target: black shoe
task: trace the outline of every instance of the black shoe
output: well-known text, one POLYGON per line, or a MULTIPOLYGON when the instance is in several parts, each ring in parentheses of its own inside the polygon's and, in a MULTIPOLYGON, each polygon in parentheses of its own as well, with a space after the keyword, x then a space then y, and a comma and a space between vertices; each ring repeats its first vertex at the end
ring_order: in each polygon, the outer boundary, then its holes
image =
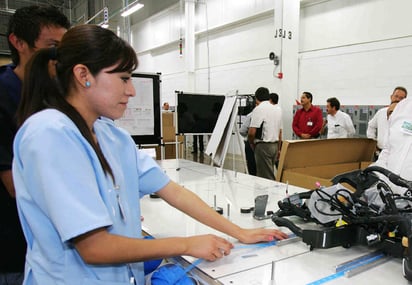
POLYGON ((194 154, 197 153, 197 150, 194 150, 190 153, 194 154))

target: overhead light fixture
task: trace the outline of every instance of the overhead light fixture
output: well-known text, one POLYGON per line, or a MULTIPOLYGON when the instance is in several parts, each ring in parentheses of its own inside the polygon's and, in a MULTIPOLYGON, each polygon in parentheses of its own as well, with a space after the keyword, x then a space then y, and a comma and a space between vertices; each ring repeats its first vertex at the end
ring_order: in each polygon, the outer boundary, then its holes
POLYGON ((88 24, 93 22, 99 15, 103 13, 103 21, 98 24, 100 26, 104 28, 108 28, 109 26, 109 11, 108 7, 104 7, 103 9, 98 12, 92 17, 86 21, 85 20, 85 24, 88 24))
POLYGON ((121 13, 121 16, 126 17, 130 15, 140 9, 144 7, 144 5, 140 3, 137 2, 139 1, 136 1, 131 4, 127 6, 125 11, 121 13))
POLYGON ((109 26, 109 12, 108 7, 104 7, 103 10, 103 22, 99 25, 102 27, 107 29, 109 26))

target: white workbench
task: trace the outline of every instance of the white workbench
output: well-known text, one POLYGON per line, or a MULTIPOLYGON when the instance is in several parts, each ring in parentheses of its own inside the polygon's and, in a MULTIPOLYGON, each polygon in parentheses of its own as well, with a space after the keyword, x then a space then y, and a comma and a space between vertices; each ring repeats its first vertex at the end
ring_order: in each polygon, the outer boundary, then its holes
MULTIPOLYGON (((144 217, 143 230, 157 238, 175 236, 187 236, 210 233, 214 233, 227 238, 236 244, 231 254, 215 262, 201 262, 193 272, 194 277, 206 276, 208 281, 199 277, 200 284, 250 285, 267 285, 271 284, 282 285, 306 284, 319 280, 316 284, 326 283, 325 278, 329 277, 327 284, 386 284, 410 284, 402 275, 401 259, 392 259, 382 264, 351 277, 340 277, 333 275, 335 266, 367 254, 371 251, 364 247, 317 249, 310 251, 307 245, 300 241, 280 243, 276 245, 262 248, 256 247, 244 247, 232 238, 203 225, 170 206, 162 200, 145 196, 141 201, 142 214, 144 217), (270 280, 274 275, 275 284, 270 280)), ((240 214, 240 207, 253 207, 255 197, 264 194, 269 194, 267 210, 277 211, 277 202, 286 196, 286 185, 282 183, 193 162, 181 159, 177 159, 159 161, 160 166, 171 179, 194 192, 210 205, 221 207, 224 211, 223 215, 242 227, 266 227, 277 228, 270 219, 259 221, 253 218, 253 214, 240 214)), ((288 185, 288 194, 307 190, 302 188, 288 185)), ((193 257, 182 257, 184 262, 196 262, 193 257)), ((285 232, 290 230, 282 228, 285 232)))

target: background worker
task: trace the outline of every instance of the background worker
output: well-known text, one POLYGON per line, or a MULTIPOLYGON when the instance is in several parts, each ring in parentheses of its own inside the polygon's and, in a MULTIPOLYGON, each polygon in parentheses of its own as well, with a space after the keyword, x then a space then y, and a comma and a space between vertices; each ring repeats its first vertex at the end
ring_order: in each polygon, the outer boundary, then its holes
POLYGON ((252 113, 251 121, 248 133, 248 139, 251 146, 255 153, 255 157, 257 173, 256 176, 274 180, 275 180, 274 167, 278 156, 279 144, 281 140, 282 130, 282 114, 281 109, 269 102, 270 97, 268 88, 260 87, 255 91, 256 106, 252 113))
POLYGON ((277 105, 279 100, 279 95, 276 93, 270 93, 269 96, 270 96, 269 99, 270 103, 274 105, 277 105))
MULTIPOLYGON (((412 101, 411 97, 396 103, 390 104, 393 106, 396 104, 392 114, 388 114, 390 116, 387 140, 384 145, 384 147, 381 152, 378 159, 373 165, 380 166, 393 172, 408 181, 412 181, 412 101)), ((394 193, 403 195, 407 189, 393 184, 389 179, 385 179, 394 193)))
MULTIPOLYGON (((283 130, 281 128, 279 136, 280 140, 278 142, 278 151, 276 160, 275 164, 276 168, 278 168, 280 153, 282 145, 283 130)), ((270 100, 269 98, 270 103, 274 105, 277 108, 281 109, 281 108, 278 104, 279 99, 279 95, 276 93, 270 93, 270 100)))
POLYGON ((169 111, 170 106, 168 102, 164 102, 162 108, 163 111, 169 111))
POLYGON ((253 109, 251 112, 247 114, 245 118, 242 122, 242 124, 239 130, 240 135, 244 137, 244 148, 247 166, 248 174, 251 175, 256 176, 256 164, 254 151, 251 146, 248 140, 248 133, 250 125, 252 113, 253 113, 253 109))
POLYGON ((294 132, 299 138, 304 139, 309 139, 318 138, 323 124, 322 112, 320 108, 315 106, 312 104, 313 96, 310 92, 303 92, 301 96, 300 103, 302 107, 296 112, 292 123, 292 127, 294 132))
POLYGON ((356 132, 352 121, 349 115, 345 113, 340 110, 340 103, 338 99, 334 97, 327 99, 327 103, 326 107, 327 111, 327 139, 336 138, 348 138, 353 137, 356 132))
MULTIPOLYGON (((388 110, 388 107, 384 107, 377 111, 376 113, 368 123, 367 133, 367 137, 373 139, 377 141, 377 147, 375 153, 375 160, 377 159, 381 151, 384 147, 385 142, 386 142, 389 125, 388 124, 388 118, 387 114, 388 110)), ((401 86, 394 87, 395 88, 390 96, 390 100, 391 104, 399 102, 407 97, 407 89, 401 86)))
POLYGON ((203 155, 204 149, 204 136, 202 135, 193 135, 192 153, 193 154, 197 154, 199 149, 201 155, 203 155))

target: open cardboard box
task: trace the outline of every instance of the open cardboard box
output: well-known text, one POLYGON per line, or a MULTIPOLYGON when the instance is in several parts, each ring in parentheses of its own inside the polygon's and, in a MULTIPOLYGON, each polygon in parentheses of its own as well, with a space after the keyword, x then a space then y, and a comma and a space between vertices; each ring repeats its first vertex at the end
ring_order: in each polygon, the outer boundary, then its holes
MULTIPOLYGON (((176 112, 162 112, 162 133, 164 145, 164 159, 173 159, 177 158, 176 153, 176 143, 178 147, 179 158, 183 158, 184 151, 184 137, 181 135, 176 135, 176 131, 175 120, 176 112)), ((156 151, 159 155, 155 156, 159 159, 161 158, 160 154, 160 150, 156 151)))
POLYGON ((184 136, 180 135, 176 135, 175 119, 176 113, 167 111, 168 112, 162 112, 162 133, 163 141, 164 145, 162 147, 158 146, 154 147, 152 146, 143 146, 142 148, 155 148, 155 156, 156 160, 162 159, 162 150, 164 151, 163 155, 163 159, 170 159, 183 158, 185 150, 184 143, 184 136), (179 155, 177 158, 176 151, 176 146, 178 146, 178 151, 179 155))
POLYGON ((293 185, 309 189, 315 189, 317 181, 323 186, 328 186, 332 185, 331 179, 335 176, 342 173, 358 169, 364 169, 371 163, 376 146, 376 141, 371 139, 361 138, 347 138, 345 139, 298 140, 288 141, 283 141, 276 178, 279 181, 293 185))

